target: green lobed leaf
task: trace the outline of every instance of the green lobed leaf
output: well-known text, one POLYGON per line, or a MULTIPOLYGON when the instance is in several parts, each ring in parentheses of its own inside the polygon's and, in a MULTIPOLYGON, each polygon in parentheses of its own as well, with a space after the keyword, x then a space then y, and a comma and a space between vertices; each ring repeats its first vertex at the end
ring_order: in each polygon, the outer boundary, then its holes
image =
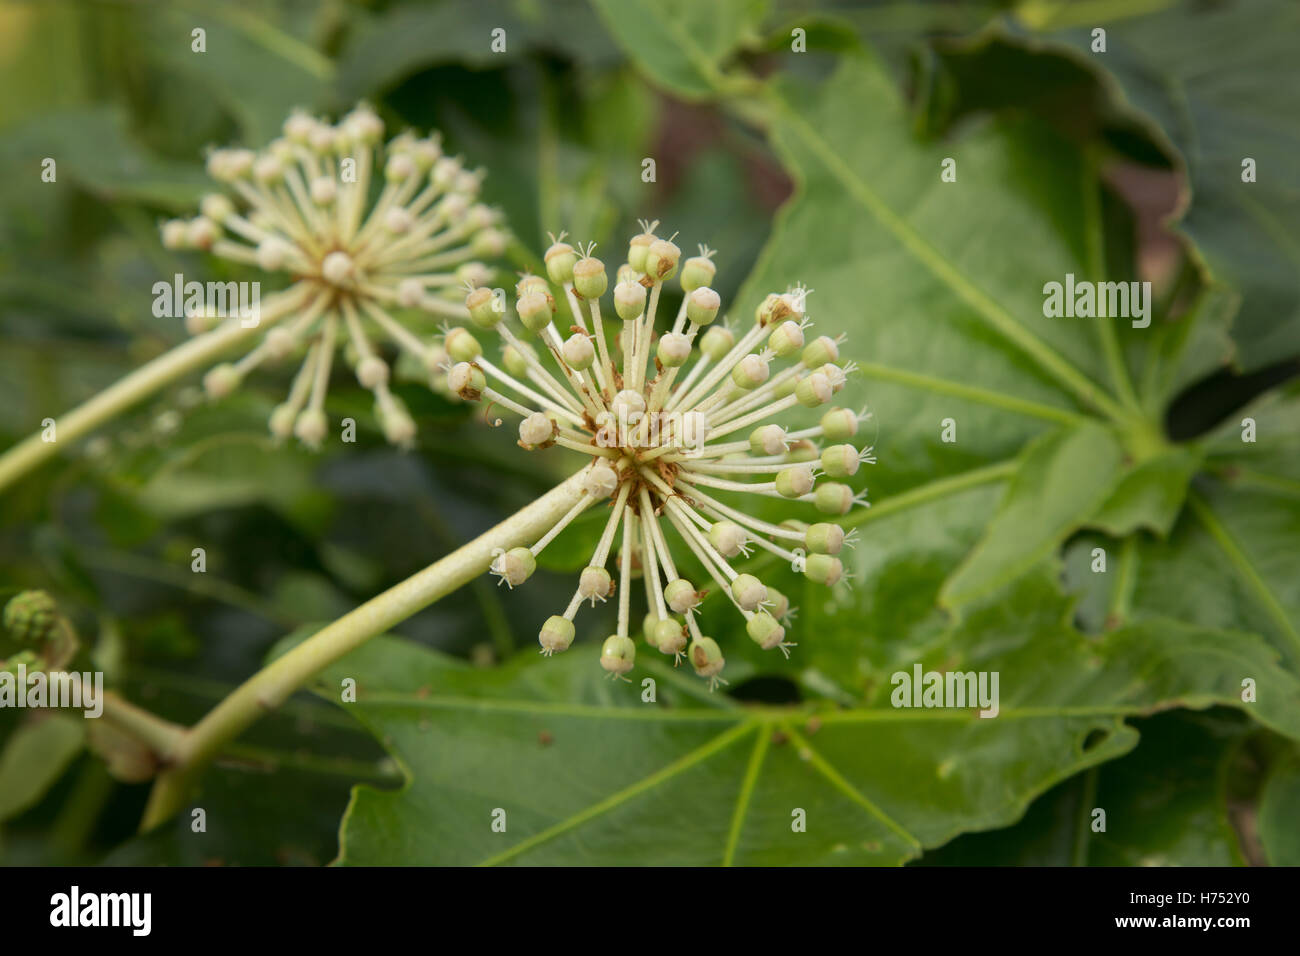
POLYGON ((1017 14, 1038 32, 1049 49, 1066 50, 1103 78, 1116 106, 1152 125, 1168 151, 1185 170, 1192 193, 1178 227, 1195 241, 1214 280, 1241 295, 1233 328, 1240 364, 1251 369, 1300 352, 1300 272, 1296 268, 1300 239, 1300 197, 1295 188, 1300 169, 1300 134, 1291 93, 1300 78, 1300 62, 1295 55, 1294 38, 1300 27, 1300 7, 1285 0, 1238 0, 1221 4, 1170 3, 1132 11, 1116 8, 1116 17, 1078 16, 1068 5, 1025 4, 1017 14), (1092 30, 1106 29, 1106 53, 1092 53, 1092 30), (1250 157, 1257 165, 1257 181, 1243 182, 1243 161, 1250 157))
POLYGON ((616 41, 653 81, 683 99, 700 99, 712 96, 736 84, 722 69, 742 41, 749 39, 766 13, 767 0, 715 0, 706 4, 688 0, 591 0, 593 6, 616 41))
POLYGON ((1247 629, 1266 636, 1294 667, 1300 668, 1300 580, 1295 573, 1295 542, 1300 539, 1300 389, 1293 385, 1284 391, 1270 393, 1228 420, 1205 444, 1209 473, 1198 477, 1187 508, 1167 541, 1142 540, 1132 557, 1130 618, 1157 613, 1205 625, 1247 629), (1245 418, 1255 422, 1255 442, 1243 442, 1245 418))
POLYGON ((1051 433, 1031 444, 1024 455, 1001 503, 981 541, 943 586, 939 600, 951 608, 985 595, 1027 570, 1052 552, 1108 497, 1121 477, 1121 450, 1111 431, 1092 424, 1051 433))
POLYGON ((651 657, 633 675, 657 679, 658 703, 641 702, 642 685, 605 682, 588 644, 549 661, 527 654, 496 671, 476 670, 415 646, 386 638, 371 643, 322 674, 320 685, 331 698, 344 675, 357 679, 358 702, 345 705, 390 751, 410 780, 400 793, 357 789, 343 825, 339 861, 354 864, 400 863, 649 864, 899 863, 962 832, 1009 824, 1033 798, 1061 779, 1132 749, 1138 736, 1123 718, 1175 706, 1237 705, 1240 674, 1257 673, 1262 684, 1255 719, 1300 738, 1300 682, 1275 666, 1272 653, 1258 638, 1167 622, 1147 622, 1092 642, 1062 622, 1064 608, 1050 581, 1022 578, 1012 595, 972 612, 924 662, 926 667, 1000 673, 1000 713, 982 720, 969 709, 904 709, 890 706, 890 687, 880 686, 869 703, 841 710, 740 706, 722 696, 700 700, 694 677, 680 690, 675 673, 651 657), (807 833, 790 828, 796 808, 807 813, 807 833), (492 830, 493 813, 505 811, 506 832, 492 830))
POLYGON ((1155 716, 1136 723, 1142 735, 1139 746, 1125 756, 1066 781, 1035 802, 1014 828, 960 837, 922 860, 924 865, 1117 866, 1240 865, 1245 862, 1227 810, 1226 783, 1232 761, 1252 725, 1243 719, 1228 720, 1223 712, 1190 713, 1180 711, 1155 716), (1095 809, 1105 810, 1104 829, 1095 814, 1095 809))

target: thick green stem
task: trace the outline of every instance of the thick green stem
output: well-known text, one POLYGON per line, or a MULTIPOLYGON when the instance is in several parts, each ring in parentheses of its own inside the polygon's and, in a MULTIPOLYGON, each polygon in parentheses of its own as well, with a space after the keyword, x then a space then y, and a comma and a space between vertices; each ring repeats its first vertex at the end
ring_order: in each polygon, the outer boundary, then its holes
POLYGON ((55 419, 54 441, 45 441, 43 431, 30 436, 0 455, 0 492, 56 454, 60 448, 66 447, 155 393, 191 373, 209 366, 238 343, 265 331, 266 321, 300 306, 308 290, 304 288, 296 288, 286 293, 273 305, 264 305, 260 326, 247 328, 239 321, 231 321, 208 333, 196 337, 172 349, 137 369, 75 409, 55 419))
POLYGON ((584 469, 502 523, 423 570, 343 616, 265 667, 224 699, 211 712, 180 738, 165 758, 170 768, 157 778, 140 829, 152 830, 182 808, 200 772, 221 748, 268 711, 273 710, 314 675, 352 650, 489 570, 495 551, 527 544, 544 534, 583 497, 584 469))

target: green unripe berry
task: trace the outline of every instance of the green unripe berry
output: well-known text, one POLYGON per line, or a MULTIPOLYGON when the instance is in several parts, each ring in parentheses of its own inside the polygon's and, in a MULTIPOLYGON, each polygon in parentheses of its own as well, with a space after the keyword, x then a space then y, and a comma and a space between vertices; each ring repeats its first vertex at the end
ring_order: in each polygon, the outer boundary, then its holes
POLYGON ((634 642, 628 637, 616 635, 610 635, 604 642, 602 646, 600 661, 602 667, 609 673, 621 676, 631 670, 634 666, 636 650, 634 642))
POLYGON ((730 584, 732 595, 743 610, 754 611, 767 600, 767 589, 755 576, 747 574, 739 574, 730 584))
POLYGON ((835 555, 839 553, 844 543, 845 533, 839 525, 828 523, 817 523, 810 526, 805 533, 805 546, 809 552, 835 555))
POLYGON ((688 361, 692 350, 691 340, 685 335, 680 333, 669 332, 660 337, 656 350, 656 355, 659 361, 664 367, 671 368, 679 367, 688 361))
POLYGON ((675 613, 684 613, 698 606, 702 597, 688 580, 678 578, 667 585, 664 593, 666 602, 675 613))
POLYGON ((854 446, 847 444, 838 444, 827 448, 822 452, 821 461, 823 469, 828 476, 835 478, 843 478, 853 476, 858 471, 860 463, 858 452, 854 446))
POLYGON ((48 593, 38 590, 23 591, 9 600, 3 611, 3 625, 16 642, 23 645, 30 645, 44 641, 51 633, 57 621, 58 611, 56 603, 48 593))
POLYGON ((844 515, 852 508, 854 496, 853 490, 844 484, 835 482, 828 482, 820 484, 815 492, 814 503, 816 508, 824 514, 837 515, 844 515))
POLYGON ((536 360, 536 352, 526 342, 521 342, 517 345, 513 344, 506 346, 503 353, 503 362, 508 373, 517 378, 522 378, 526 377, 531 367, 529 358, 536 360))
POLYGON ((578 295, 584 299, 597 299, 605 293, 608 285, 608 279, 605 267, 601 260, 591 257, 580 259, 572 269, 574 288, 578 295))
POLYGON ((578 590, 582 598, 592 601, 593 605, 597 601, 604 601, 610 594, 613 588, 611 575, 604 567, 590 566, 581 571, 578 590))
POLYGON ((693 290, 686 296, 687 316, 696 326, 706 326, 712 323, 716 318, 721 305, 720 295, 711 288, 701 287, 693 290))
POLYGON ((622 281, 616 285, 614 295, 615 311, 622 320, 626 322, 634 321, 643 313, 646 302, 646 289, 637 281, 622 281))
POLYGON ((812 554, 807 557, 805 565, 805 577, 817 583, 832 587, 839 582, 843 575, 843 565, 839 558, 826 554, 812 554))
POLYGON ((815 482, 811 469, 805 465, 796 465, 782 470, 776 474, 775 485, 779 494, 786 498, 799 498, 811 492, 814 486, 815 482))
POLYGON ((747 533, 737 524, 730 521, 718 521, 711 526, 707 534, 708 541, 722 556, 729 558, 734 557, 742 552, 747 541, 747 533))
POLYGON ((561 616, 553 615, 547 619, 539 633, 539 642, 543 648, 542 653, 549 655, 553 653, 565 651, 571 646, 575 635, 575 626, 571 621, 561 616))
POLYGON ((662 653, 674 655, 682 653, 687 645, 687 636, 685 628, 677 621, 672 619, 662 619, 655 624, 655 645, 662 653))
POLYGON ((701 353, 714 362, 721 361, 731 350, 735 345, 735 335, 724 326, 716 325, 708 328, 701 338, 700 345, 701 353))
POLYGON ((764 383, 770 375, 770 364, 764 356, 759 354, 750 354, 742 359, 732 370, 731 377, 733 384, 742 389, 751 390, 764 383))
POLYGON ((593 364, 595 357, 595 349, 588 334, 577 332, 572 335, 562 344, 561 351, 566 363, 576 370, 586 370, 593 364))
POLYGON ((579 258, 571 245, 564 242, 556 242, 547 249, 544 255, 545 266, 551 281, 558 285, 562 286, 573 281, 574 275, 574 267, 579 258))
POLYGON ((746 624, 746 630, 751 639, 763 649, 768 650, 780 645, 784 639, 785 630, 767 610, 761 610, 753 615, 746 624))
POLYGON ((819 450, 814 443, 806 439, 801 439, 790 443, 789 448, 785 456, 785 460, 790 463, 805 463, 818 460, 819 450))
POLYGON ((857 430, 858 420, 857 415, 848 409, 836 407, 828 410, 822 417, 820 422, 824 437, 829 441, 838 442, 843 442, 854 436, 857 430))
POLYGON ((661 282, 671 279, 676 273, 682 250, 669 240, 657 239, 647 249, 645 260, 645 271, 651 278, 661 282))
POLYGON ((473 362, 483 354, 482 346, 469 330, 462 327, 453 327, 446 334, 444 340, 444 347, 453 362, 473 362))
POLYGON ((834 393, 832 386, 826 376, 820 372, 816 372, 799 380, 795 387, 795 393, 800 404, 805 407, 812 408, 824 404, 830 400, 834 393))
POLYGON ((649 248, 656 238, 652 233, 647 232, 636 235, 630 240, 627 261, 628 265, 638 273, 647 273, 646 263, 649 248))
POLYGON ((688 655, 696 674, 701 677, 710 678, 715 676, 723 669, 725 662, 718 644, 710 637, 700 637, 691 642, 688 655))
POLYGON ((834 340, 826 336, 820 336, 805 347, 802 356, 802 363, 809 368, 816 368, 824 364, 837 362, 839 354, 838 345, 834 340))
POLYGON ((644 616, 642 632, 646 643, 653 648, 658 649, 656 627, 660 620, 654 613, 649 613, 644 616))
POLYGON ((486 385, 486 380, 482 371, 476 366, 467 362, 461 362, 452 367, 447 376, 447 385, 451 392, 470 402, 476 402, 481 398, 482 392, 486 385))
POLYGON ((786 398, 796 393, 797 387, 801 380, 793 377, 788 377, 780 381, 773 390, 773 397, 776 399, 786 398))
POLYGON ((546 280, 540 276, 532 274, 527 274, 521 277, 515 288, 516 299, 521 298, 531 293, 538 293, 550 298, 550 288, 546 280))
POLYGON ((504 318, 504 310, 500 301, 490 288, 478 287, 467 295, 465 303, 471 319, 478 328, 489 329, 495 328, 504 318))
POLYGON ((551 321, 554 314, 554 305, 553 298, 538 291, 529 291, 518 299, 516 305, 516 310, 522 323, 529 331, 538 332, 545 328, 551 321))
POLYGON ((833 392, 837 393, 842 390, 847 383, 847 375, 839 366, 832 363, 826 363, 817 368, 818 373, 825 375, 832 388, 833 392))
POLYGON ((710 286, 716 274, 716 266, 710 258, 702 255, 687 259, 682 266, 680 282, 684 291, 690 293, 702 287, 710 286))
POLYGON ((779 620, 784 618, 790 612, 790 605, 788 597, 775 588, 768 586, 768 612, 775 618, 779 620))
POLYGON ((764 327, 792 318, 798 320, 802 318, 789 296, 778 294, 768 294, 756 309, 755 317, 757 322, 764 327))
POLYGON ((778 357, 785 358, 794 354, 804 347, 804 334, 798 323, 788 320, 779 324, 769 337, 768 344, 778 357))
POLYGON ((517 547, 497 556, 492 565, 492 571, 496 574, 512 588, 526 582, 536 569, 536 560, 530 549, 523 547, 517 547))
POLYGON ((757 427, 750 435, 750 450, 755 455, 775 455, 782 454, 787 451, 786 434, 786 429, 776 424, 768 424, 757 427))

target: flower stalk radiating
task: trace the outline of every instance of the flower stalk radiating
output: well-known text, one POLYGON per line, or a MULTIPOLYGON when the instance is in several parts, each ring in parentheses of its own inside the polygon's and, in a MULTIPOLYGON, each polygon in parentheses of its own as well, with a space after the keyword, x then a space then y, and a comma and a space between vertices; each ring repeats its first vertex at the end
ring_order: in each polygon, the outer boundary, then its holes
MULTIPOLYGON (((229 190, 204 197, 197 218, 164 222, 162 233, 166 247, 200 249, 226 260, 289 276, 294 284, 257 321, 264 330, 256 344, 237 361, 216 365, 204 378, 205 390, 214 398, 229 394, 257 366, 296 357, 302 361, 286 399, 272 411, 269 428, 278 439, 294 435, 310 447, 318 447, 329 431, 324 406, 336 351, 343 351, 359 382, 374 394, 376 415, 389 441, 407 446, 416 434, 415 422, 389 386, 390 366, 377 343, 389 343, 433 375, 445 362, 445 354, 398 317, 400 310, 418 310, 441 318, 465 319, 460 287, 487 281, 488 271, 477 258, 500 256, 506 243, 497 212, 477 202, 482 173, 464 169, 461 160, 443 155, 438 137, 419 138, 405 132, 383 145, 383 123, 370 108, 360 106, 334 126, 300 112, 288 117, 281 137, 259 152, 243 149, 217 149, 208 158, 208 171, 229 190)), ((248 318, 221 317, 200 309, 187 313, 187 328, 195 335, 248 318)))
POLYGON ((582 606, 617 601, 617 628, 601 645, 601 665, 613 676, 624 676, 634 665, 637 647, 631 635, 633 579, 641 577, 647 609, 641 629, 647 644, 678 662, 686 655, 696 672, 716 687, 725 662, 718 643, 702 629, 699 608, 708 591, 718 589, 744 618, 747 633, 760 647, 790 653, 787 632, 793 612, 785 595, 735 565, 755 548, 768 550, 817 583, 834 587, 845 575, 839 552, 853 537, 832 519, 867 501, 847 483, 873 454, 851 443, 867 413, 830 405, 855 367, 840 360, 840 339, 809 337, 803 288, 767 296, 746 329, 735 331, 718 319, 722 302, 710 285, 716 272, 708 249, 682 262, 679 248, 645 223, 633 240, 612 292, 612 311, 601 304, 609 283, 604 263, 558 238, 545 254, 548 279, 528 274, 518 283, 511 322, 503 295, 482 287, 471 289, 465 303, 474 326, 498 332, 504 352, 499 363, 488 359, 474 333, 462 326, 447 331, 448 387, 463 397, 518 416, 520 447, 539 453, 557 447, 585 455, 583 497, 537 542, 498 553, 491 570, 511 588, 531 577, 540 554, 575 518, 600 501, 609 505, 603 532, 569 602, 540 628, 539 641, 545 655, 567 650, 575 638, 575 618, 582 606), (748 513, 742 496, 784 499, 821 513, 823 520, 773 523, 748 513), (685 297, 667 328, 657 329, 663 284, 677 277, 685 297), (708 579, 691 581, 674 560, 669 535, 694 555, 708 579), (822 410, 818 424, 791 430, 777 420, 798 407, 822 410), (566 302, 573 324, 565 333, 556 326, 557 294, 566 302))

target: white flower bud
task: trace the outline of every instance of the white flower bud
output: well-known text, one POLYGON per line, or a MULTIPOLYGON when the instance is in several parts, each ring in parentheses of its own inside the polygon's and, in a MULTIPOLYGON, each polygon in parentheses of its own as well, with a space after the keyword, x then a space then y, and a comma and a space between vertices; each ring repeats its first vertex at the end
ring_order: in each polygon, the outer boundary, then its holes
POLYGON ((256 256, 259 267, 266 271, 278 271, 284 268, 293 251, 293 247, 285 240, 277 236, 272 235, 265 238, 257 247, 256 256))
POLYGON ((204 216, 199 216, 192 220, 187 226, 187 240, 189 245, 205 251, 211 248, 212 244, 220 236, 220 229, 214 221, 204 216))
POLYGON ((206 195, 200 202, 200 210, 202 214, 216 224, 221 225, 231 216, 235 213, 235 208, 233 203, 227 196, 217 193, 206 195))
POLYGON ((280 326, 276 326, 268 331, 263 341, 263 345, 268 359, 272 361, 276 361, 286 358, 295 348, 297 341, 289 329, 280 326))
POLYGON ((330 176, 321 176, 313 179, 310 184, 309 190, 312 201, 319 205, 326 206, 331 204, 336 200, 338 189, 336 181, 330 176))
POLYGON ((417 308, 424 298, 424 285, 418 278, 408 277, 399 281, 396 288, 396 300, 399 306, 406 308, 417 308))
POLYGON ((161 229, 161 237, 164 248, 171 250, 183 249, 188 241, 188 225, 184 220, 173 219, 165 222, 161 229))
POLYGON ((224 398, 236 389, 241 381, 241 377, 237 369, 229 363, 223 363, 216 366, 206 373, 203 380, 203 385, 206 393, 212 400, 224 398))
POLYGON ((553 443, 553 439, 556 433, 556 426, 552 419, 542 412, 536 412, 523 419, 520 424, 519 429, 520 443, 526 447, 531 448, 546 447, 553 443))
POLYGON ((593 498, 600 499, 606 498, 613 494, 619 484, 618 474, 603 460, 596 460, 590 467, 584 480, 584 491, 593 498))
POLYGON ((265 185, 273 185, 277 183, 283 178, 284 170, 283 164, 280 159, 273 155, 265 154, 255 160, 252 171, 255 179, 265 185))
POLYGON ((321 264, 321 273, 323 278, 332 285, 341 285, 348 281, 352 276, 354 264, 352 258, 347 253, 340 251, 334 251, 325 256, 321 264))
POLYGON ((384 217, 384 228, 393 235, 401 235, 407 232, 412 226, 414 218, 407 208, 399 206, 388 210, 384 217))
POLYGON ((309 408, 299 414, 294 424, 294 433, 302 443, 313 449, 318 448, 326 436, 328 429, 328 421, 323 411, 319 409, 309 408))
POLYGON ((389 379, 389 367, 382 359, 374 355, 368 355, 359 362, 356 368, 357 381, 365 388, 372 390, 389 379))

